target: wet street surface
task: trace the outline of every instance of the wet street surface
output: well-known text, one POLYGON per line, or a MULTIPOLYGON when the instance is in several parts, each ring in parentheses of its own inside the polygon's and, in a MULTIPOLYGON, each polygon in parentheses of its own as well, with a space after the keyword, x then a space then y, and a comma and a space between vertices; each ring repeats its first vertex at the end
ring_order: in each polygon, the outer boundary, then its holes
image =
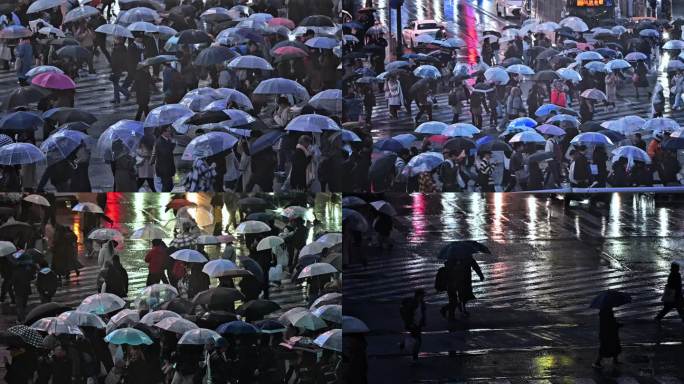
POLYGON ((684 210, 681 197, 669 198, 638 195, 612 195, 606 203, 595 206, 574 203, 568 210, 559 199, 515 194, 462 194, 424 195, 384 196, 397 210, 393 248, 383 250, 365 243, 362 250, 369 259, 366 267, 357 262, 345 267, 344 312, 364 320, 371 330, 368 340, 370 382, 382 382, 389 376, 397 378, 397 382, 475 381, 504 382, 588 382, 649 383, 682 382, 684 327, 676 312, 670 313, 659 326, 652 319, 662 306, 661 298, 671 262, 682 258, 681 249, 684 244, 684 210), (442 263, 435 257, 444 245, 454 240, 476 240, 488 246, 493 255, 475 255, 486 279, 482 282, 473 274, 474 301, 469 304, 471 317, 457 316, 455 322, 443 319, 438 310, 448 301, 445 293, 435 293, 435 273, 442 263), (608 363, 601 372, 591 368, 598 346, 598 310, 588 308, 595 294, 607 289, 616 289, 631 294, 632 303, 616 308, 616 318, 625 325, 621 330, 624 363, 615 370, 608 363), (416 287, 426 289, 427 320, 419 362, 413 366, 410 355, 397 347, 403 332, 399 309, 401 299, 411 296, 416 287))
MULTIPOLYGON (((128 301, 132 301, 144 287, 148 270, 144 258, 151 245, 148 241, 128 239, 134 230, 142 227, 147 223, 162 225, 170 236, 163 240, 169 245, 175 223, 173 211, 165 211, 166 204, 173 198, 171 194, 157 193, 137 194, 109 193, 105 214, 115 222, 108 226, 121 232, 126 240, 123 249, 118 252, 122 263, 129 276, 129 292, 128 301)), ((58 289, 53 301, 72 306, 78 305, 82 299, 96 292, 96 281, 99 271, 96 253, 93 258, 88 258, 83 247, 83 236, 80 231, 80 219, 78 214, 70 212, 70 208, 79 201, 96 201, 96 194, 78 194, 77 198, 58 198, 57 222, 71 226, 79 239, 79 261, 84 265, 78 277, 72 273, 69 282, 58 289)), ((314 198, 312 194, 308 199, 311 211, 318 221, 315 225, 310 225, 308 242, 314 241, 314 234, 326 232, 340 232, 341 224, 339 198, 329 194, 319 194, 314 198)), ((270 299, 276 302, 283 308, 280 312, 305 302, 305 288, 299 282, 292 283, 288 278, 281 286, 270 289, 270 299)), ((301 197, 282 195, 265 197, 273 203, 273 208, 283 208, 296 201, 302 201, 301 197)), ((210 195, 204 194, 188 193, 185 198, 211 211, 210 195)), ((205 249, 211 260, 219 258, 224 246, 206 245, 205 249)), ((0 330, 14 324, 15 314, 0 314, 0 330)), ((237 240, 235 245, 238 256, 247 255, 242 236, 236 236, 237 240)), ((29 300, 29 307, 41 303, 34 288, 29 300)), ((228 212, 224 208, 220 218, 225 232, 228 221, 228 212)), ((213 233, 213 225, 201 228, 208 234, 213 233)), ((212 279, 212 287, 218 283, 217 279, 212 279)))

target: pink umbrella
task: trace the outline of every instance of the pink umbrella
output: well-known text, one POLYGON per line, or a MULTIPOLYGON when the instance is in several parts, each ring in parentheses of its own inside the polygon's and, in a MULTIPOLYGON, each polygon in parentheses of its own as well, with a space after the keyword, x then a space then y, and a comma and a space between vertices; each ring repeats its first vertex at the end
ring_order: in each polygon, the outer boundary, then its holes
POLYGON ((291 30, 295 28, 295 24, 292 20, 285 18, 271 18, 267 23, 268 25, 272 27, 279 26, 284 26, 289 29, 291 30))
POLYGON ((39 86, 43 88, 59 90, 75 89, 76 85, 72 79, 66 75, 54 72, 46 72, 38 75, 31 80, 32 84, 39 86))

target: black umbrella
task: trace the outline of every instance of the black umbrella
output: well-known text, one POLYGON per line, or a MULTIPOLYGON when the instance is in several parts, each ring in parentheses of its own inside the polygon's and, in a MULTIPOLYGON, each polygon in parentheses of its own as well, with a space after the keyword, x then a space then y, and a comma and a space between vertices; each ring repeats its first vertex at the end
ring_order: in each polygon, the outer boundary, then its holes
POLYGON ((506 153, 511 153, 512 149, 509 144, 501 140, 493 140, 488 142, 478 147, 478 151, 486 151, 490 152, 497 151, 502 151, 506 153))
POLYGON ((184 16, 193 16, 197 10, 196 8, 189 4, 183 4, 174 7, 169 10, 169 13, 171 13, 184 16))
POLYGON ((19 87, 11 91, 3 103, 4 109, 9 110, 21 106, 27 106, 32 103, 36 103, 50 94, 50 90, 32 85, 26 86, 19 87))
POLYGON ((48 317, 53 317, 58 315, 64 312, 73 309, 60 303, 50 302, 48 303, 40 304, 32 309, 26 316, 24 320, 24 324, 30 325, 39 320, 48 317))
POLYGON ((476 83, 473 87, 473 92, 487 93, 495 90, 494 85, 487 83, 482 82, 480 83, 476 83))
POLYGON ((238 205, 239 207, 245 209, 258 210, 262 210, 268 207, 269 205, 267 201, 261 198, 255 197, 247 197, 239 200, 238 205))
POLYGON ((232 321, 237 320, 237 315, 228 311, 216 310, 211 311, 205 312, 196 318, 195 322, 199 327, 203 328, 212 329, 216 329, 220 325, 232 321))
POLYGON ((265 133, 250 143, 249 148, 252 156, 266 149, 271 147, 282 137, 283 133, 279 131, 270 131, 265 133))
POLYGON ((451 151, 454 151, 459 153, 464 150, 466 151, 466 154, 469 154, 470 150, 476 148, 475 144, 472 140, 465 138, 461 137, 457 137, 448 140, 443 144, 443 149, 447 149, 451 151))
POLYGON ((79 109, 68 107, 57 107, 59 108, 54 108, 47 111, 43 114, 43 118, 49 120, 54 121, 60 124, 64 124, 68 122, 78 122, 76 121, 84 122, 88 124, 93 124, 97 119, 94 115, 88 112, 79 109))
MULTIPOLYGON (((26 346, 26 344, 22 338, 16 334, 10 333, 7 331, 0 331, 0 345, 3 345, 12 348, 12 347, 16 348, 26 346)), ((2 9, 0 4, 0 10, 2 9)))
POLYGON ((316 27, 334 27, 335 25, 330 17, 322 15, 312 15, 304 18, 299 24, 299 26, 304 27, 309 27, 307 26, 316 27))
POLYGON ((207 33, 197 29, 188 29, 180 32, 178 40, 178 44, 192 44, 211 43, 212 39, 207 33))
MULTIPOLYGON (((434 55, 426 54, 428 55, 422 55, 415 58, 414 57, 414 62, 419 63, 440 64, 441 62, 439 58, 434 55)), ((439 53, 443 54, 443 51, 439 53)))
POLYGON ((90 127, 90 125, 81 121, 77 121, 73 122, 68 122, 64 124, 59 127, 61 129, 65 129, 77 131, 81 132, 86 133, 90 127))
POLYGON ((268 224, 269 223, 274 220, 274 215, 269 213, 263 212, 256 212, 249 214, 246 218, 246 220, 256 221, 260 221, 268 224))
POLYGON ((386 177, 394 168, 397 157, 397 153, 386 153, 379 157, 374 159, 369 169, 368 175, 369 179, 374 180, 380 180, 386 177))
POLYGON ((82 47, 74 45, 68 45, 63 47, 56 51, 56 55, 59 57, 72 59, 76 61, 84 61, 89 59, 91 55, 90 51, 82 47))
POLYGON ((620 142, 626 138, 625 135, 624 135, 619 132, 606 129, 601 130, 597 132, 600 133, 608 137, 614 143, 620 142))
POLYGON ((193 302, 196 305, 201 305, 210 310, 233 310, 234 307, 233 302, 240 300, 244 300, 244 295, 238 290, 234 288, 216 287, 200 292, 194 297, 193 302))
POLYGON ((593 50, 596 52, 607 58, 614 59, 618 57, 618 53, 616 50, 609 48, 600 48, 593 50))
POLYGON ((491 254, 490 250, 484 245, 476 241, 468 240, 463 240, 461 241, 455 241, 443 247, 440 251, 437 257, 442 260, 449 260, 470 257, 476 253, 484 253, 491 254))
POLYGON ((579 126, 579 130, 582 132, 597 132, 604 129, 601 125, 601 123, 597 121, 588 121, 583 123, 579 126))
POLYGON ((547 49, 541 46, 532 46, 524 51, 524 57, 529 60, 533 59, 542 52, 546 50, 547 49))
POLYGON ((190 314, 194 306, 193 302, 183 298, 177 297, 162 304, 160 309, 163 309, 178 313, 179 314, 190 314))
POLYGON ((547 60, 561 53, 557 50, 552 48, 547 48, 539 53, 535 58, 537 60, 543 59, 547 59, 547 60))
POLYGON ((254 276, 259 282, 263 282, 263 271, 260 265, 254 260, 248 257, 240 257, 239 259, 241 263, 243 268, 251 272, 254 276))
POLYGON ((595 297, 591 303, 590 308, 600 309, 609 308, 620 306, 629 303, 633 300, 629 294, 614 290, 608 290, 603 292, 602 292, 595 297))
POLYGON ((256 299, 258 300, 251 300, 243 304, 238 307, 236 312, 241 315, 250 319, 260 319, 269 314, 281 309, 280 305, 272 301, 268 300, 256 299))
POLYGON ((16 335, 20 337, 24 343, 31 347, 36 348, 45 348, 44 339, 37 330, 30 328, 25 325, 16 325, 7 329, 7 333, 16 335))
POLYGON ((565 67, 569 64, 575 61, 575 60, 569 57, 563 55, 559 55, 553 57, 549 59, 549 64, 553 67, 565 67))
POLYGON ((4 240, 11 241, 18 245, 18 243, 23 242, 27 242, 35 238, 37 232, 35 228, 30 224, 24 222, 14 221, 16 222, 6 223, 0 226, 0 240, 4 240))
POLYGON ((528 164, 534 163, 538 163, 549 160, 554 158, 554 156, 555 156, 553 152, 538 152, 531 155, 524 160, 528 164))
POLYGON ((222 46, 210 46, 210 47, 203 49, 198 55, 194 62, 195 65, 200 66, 211 66, 219 64, 231 60, 239 55, 232 50, 226 47, 222 46))
POLYGON ((501 37, 501 33, 498 31, 490 30, 486 30, 483 32, 483 36, 486 35, 493 35, 499 37, 501 37))
POLYGON ((186 120, 185 124, 196 125, 201 125, 208 124, 217 123, 229 120, 229 116, 222 111, 202 111, 194 114, 193 116, 186 120))
POLYGON ((536 73, 532 78, 533 80, 538 81, 550 82, 554 80, 560 79, 560 75, 554 71, 550 70, 544 70, 536 73))
POLYGON ((509 57, 501 62, 501 65, 504 67, 508 67, 512 65, 519 64, 523 64, 523 60, 517 57, 509 57))

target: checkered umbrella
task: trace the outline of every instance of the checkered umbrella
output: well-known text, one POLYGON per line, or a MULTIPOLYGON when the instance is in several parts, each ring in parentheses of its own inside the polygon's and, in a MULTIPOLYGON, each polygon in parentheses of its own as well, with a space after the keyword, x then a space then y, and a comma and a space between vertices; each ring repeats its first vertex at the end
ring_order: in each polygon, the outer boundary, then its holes
POLYGON ((9 328, 6 332, 19 336, 27 344, 33 347, 38 348, 44 348, 43 338, 38 331, 29 327, 25 325, 17 325, 9 328))
POLYGON ((196 245, 198 235, 194 233, 182 233, 175 238, 171 241, 170 246, 180 249, 191 247, 196 245))

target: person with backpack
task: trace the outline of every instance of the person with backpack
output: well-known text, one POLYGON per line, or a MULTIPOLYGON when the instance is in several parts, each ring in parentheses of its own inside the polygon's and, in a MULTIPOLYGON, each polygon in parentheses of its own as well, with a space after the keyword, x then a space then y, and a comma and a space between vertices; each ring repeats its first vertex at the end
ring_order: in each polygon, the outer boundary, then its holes
POLYGON ((49 268, 47 261, 42 260, 39 264, 40 268, 36 280, 36 287, 41 299, 41 303, 47 303, 51 301, 60 283, 60 280, 57 274, 49 268))
MULTIPOLYGON (((412 356, 414 362, 417 362, 420 349, 422 342, 422 329, 426 324, 425 291, 419 288, 414 291, 413 297, 403 299, 401 303, 400 313, 405 329, 413 340, 412 356)), ((404 335, 398 347, 402 350, 405 348, 405 340, 406 336, 404 335)))

